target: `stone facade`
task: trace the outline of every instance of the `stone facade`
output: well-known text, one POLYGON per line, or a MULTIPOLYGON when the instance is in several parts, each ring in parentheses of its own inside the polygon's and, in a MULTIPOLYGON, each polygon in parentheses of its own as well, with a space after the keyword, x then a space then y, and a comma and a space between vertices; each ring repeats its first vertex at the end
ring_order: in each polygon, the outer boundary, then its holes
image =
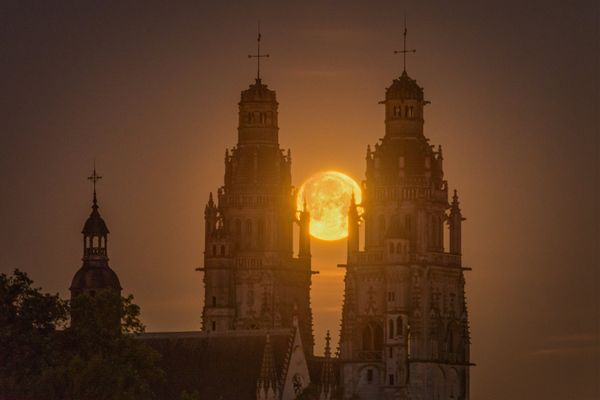
POLYGON ((366 155, 366 179, 363 183, 363 204, 352 204, 349 213, 349 233, 340 346, 341 382, 344 399, 469 399, 469 327, 464 287, 465 281, 461 258, 461 224, 463 220, 455 191, 451 205, 448 201, 448 186, 443 173, 443 159, 441 147, 435 150, 423 133, 425 99, 422 88, 405 72, 387 88, 385 99, 385 136, 366 155), (445 221, 449 229, 449 250, 445 251, 445 221), (360 232, 364 232, 364 250, 359 250, 360 232))
POLYGON ((242 93, 239 110, 238 144, 230 151, 226 149, 224 186, 218 189, 216 202, 211 194, 205 209, 205 234, 204 273, 205 299, 203 314, 203 331, 290 328, 293 324, 293 316, 297 315, 299 328, 308 353, 312 354, 313 345, 312 326, 312 314, 310 305, 311 263, 308 213, 297 212, 291 180, 291 154, 280 149, 278 138, 278 106, 275 91, 269 89, 259 78, 242 93), (299 225, 299 254, 293 255, 293 223, 299 225))

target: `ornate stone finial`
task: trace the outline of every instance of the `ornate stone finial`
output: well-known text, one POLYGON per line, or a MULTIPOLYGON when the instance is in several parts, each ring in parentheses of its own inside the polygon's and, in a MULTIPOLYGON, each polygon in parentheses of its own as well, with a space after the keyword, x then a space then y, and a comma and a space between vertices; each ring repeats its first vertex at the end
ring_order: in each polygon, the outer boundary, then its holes
POLYGON ((404 18, 404 24, 403 45, 403 50, 396 50, 395 49, 394 54, 403 54, 403 74, 406 73, 406 54, 409 53, 416 53, 416 49, 407 49, 406 46, 407 31, 406 20, 406 15, 404 18))
POLYGON ((334 395, 336 387, 336 381, 331 358, 331 347, 330 343, 331 339, 329 330, 328 329, 326 334, 325 355, 325 360, 324 360, 321 372, 321 384, 320 391, 319 400, 330 400, 334 395))
POLYGON ((260 59, 263 58, 267 58, 271 56, 268 54, 261 54, 260 49, 261 34, 260 27, 260 20, 258 23, 257 49, 257 54, 253 55, 248 55, 248 58, 257 58, 257 76, 256 81, 260 83, 260 59))
POLYGON ((296 328, 300 327, 299 326, 299 318, 298 313, 299 315, 298 307, 297 303, 294 302, 293 306, 292 317, 292 325, 296 328))
POLYGON ((261 366, 260 374, 257 383, 257 399, 274 399, 278 398, 279 393, 277 381, 277 374, 275 368, 275 361, 269 333, 267 333, 266 337, 261 366))
POLYGON ((459 200, 457 192, 457 191, 455 188, 453 195, 451 207, 452 207, 451 211, 460 213, 459 200))

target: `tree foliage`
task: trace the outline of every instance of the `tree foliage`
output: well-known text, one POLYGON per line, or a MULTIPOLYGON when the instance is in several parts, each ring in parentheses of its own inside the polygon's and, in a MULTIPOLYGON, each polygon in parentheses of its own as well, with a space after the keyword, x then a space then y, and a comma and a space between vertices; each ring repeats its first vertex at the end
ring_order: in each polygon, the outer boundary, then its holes
POLYGON ((63 300, 57 295, 43 294, 39 288, 32 287, 33 282, 26 274, 17 270, 11 277, 0 273, 0 398, 76 400, 153 399, 152 385, 162 380, 164 375, 157 366, 158 354, 135 337, 145 330, 139 318, 140 310, 133 302, 133 296, 123 298, 115 291, 99 291, 93 296, 79 295, 69 303, 63 300))

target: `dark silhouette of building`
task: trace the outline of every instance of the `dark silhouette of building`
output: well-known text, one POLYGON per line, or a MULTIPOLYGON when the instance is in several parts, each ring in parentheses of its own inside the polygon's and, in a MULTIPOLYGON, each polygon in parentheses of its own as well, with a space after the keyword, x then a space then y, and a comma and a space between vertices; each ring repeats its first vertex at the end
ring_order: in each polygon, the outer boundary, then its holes
POLYGON ((291 154, 280 149, 278 138, 278 105, 275 93, 258 78, 249 88, 242 92, 239 104, 238 146, 225 152, 225 184, 218 190, 216 202, 211 193, 205 209, 205 234, 204 271, 205 301, 203 315, 203 330, 208 331, 221 331, 247 329, 272 329, 292 327, 293 315, 297 314, 303 341, 310 355, 313 349, 312 316, 310 303, 311 265, 309 222, 308 212, 297 212, 291 182, 291 154), (299 255, 293 256, 293 223, 299 224, 299 255))
POLYGON ((119 279, 116 273, 110 268, 108 263, 107 242, 109 231, 105 222, 98 210, 99 209, 96 192, 96 181, 102 177, 97 175, 95 168, 93 174, 89 179, 93 180, 94 185, 92 211, 85 223, 82 231, 83 237, 83 264, 74 276, 70 287, 71 297, 73 298, 82 293, 94 296, 98 291, 105 290, 113 290, 121 294, 121 287, 119 279))
POLYGON ((340 347, 341 382, 344 399, 469 399, 469 325, 464 288, 465 280, 461 257, 461 224, 463 220, 455 190, 451 205, 448 201, 448 186, 443 173, 443 159, 441 147, 435 150, 423 133, 425 100, 423 90, 405 71, 388 86, 383 104, 385 108, 385 135, 373 150, 368 146, 366 157, 366 179, 363 184, 363 200, 358 206, 353 200, 349 213, 349 233, 340 347), (449 252, 444 249, 444 221, 449 226, 449 252), (359 249, 359 225, 364 225, 364 250, 359 249), (359 215, 359 206, 365 210, 359 215))

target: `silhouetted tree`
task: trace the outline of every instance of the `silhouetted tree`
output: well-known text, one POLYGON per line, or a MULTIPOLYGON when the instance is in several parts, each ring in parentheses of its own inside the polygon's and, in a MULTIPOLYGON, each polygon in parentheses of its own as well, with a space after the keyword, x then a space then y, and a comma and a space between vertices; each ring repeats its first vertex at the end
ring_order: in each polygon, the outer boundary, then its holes
POLYGON ((1 316, 0 357, 0 398, 76 400, 149 399, 154 398, 150 385, 163 379, 164 373, 156 365, 159 355, 134 336, 143 332, 144 328, 139 319, 140 308, 133 303, 133 296, 123 298, 115 291, 99 291, 93 296, 82 294, 75 297, 70 304, 60 299, 58 295, 42 294, 39 288, 31 288, 32 282, 23 272, 15 271, 13 276, 0 275, 1 316), (76 316, 70 327, 65 326, 68 316, 76 316))

